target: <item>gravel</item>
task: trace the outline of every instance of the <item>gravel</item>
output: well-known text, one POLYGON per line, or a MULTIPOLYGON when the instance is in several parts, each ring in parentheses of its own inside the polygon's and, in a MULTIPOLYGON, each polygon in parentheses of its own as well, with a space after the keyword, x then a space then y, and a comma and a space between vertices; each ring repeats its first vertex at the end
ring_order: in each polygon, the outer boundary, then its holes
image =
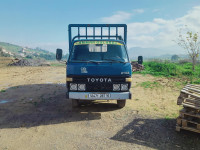
POLYGON ((19 59, 21 60, 13 61, 13 62, 8 65, 10 66, 49 66, 51 65, 46 62, 46 61, 39 59, 19 59))

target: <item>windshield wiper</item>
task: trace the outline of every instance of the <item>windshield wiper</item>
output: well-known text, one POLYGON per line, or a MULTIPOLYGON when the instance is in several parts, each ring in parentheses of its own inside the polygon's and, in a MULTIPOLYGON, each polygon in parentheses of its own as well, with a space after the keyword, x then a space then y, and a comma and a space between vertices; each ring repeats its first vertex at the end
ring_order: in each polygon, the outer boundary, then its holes
POLYGON ((106 60, 114 62, 124 63, 126 62, 118 60, 112 59, 104 59, 102 60, 106 60))
POLYGON ((101 62, 99 61, 91 60, 87 60, 86 62, 99 63, 101 62))
POLYGON ((90 60, 76 60, 71 62, 82 62, 89 63, 87 62, 96 63, 100 63, 100 61, 90 60))

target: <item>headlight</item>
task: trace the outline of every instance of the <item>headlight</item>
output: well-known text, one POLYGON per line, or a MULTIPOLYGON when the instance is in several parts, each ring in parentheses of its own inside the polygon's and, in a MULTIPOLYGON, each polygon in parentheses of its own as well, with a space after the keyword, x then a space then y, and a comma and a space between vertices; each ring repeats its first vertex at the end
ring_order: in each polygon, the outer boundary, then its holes
POLYGON ((78 84, 78 91, 85 91, 86 89, 86 85, 84 84, 78 84))
POLYGON ((113 84, 113 91, 120 91, 120 84, 113 84))
POLYGON ((127 91, 128 89, 128 84, 121 84, 121 91, 127 91))
POLYGON ((77 90, 77 84, 73 83, 70 83, 70 90, 74 91, 77 90))

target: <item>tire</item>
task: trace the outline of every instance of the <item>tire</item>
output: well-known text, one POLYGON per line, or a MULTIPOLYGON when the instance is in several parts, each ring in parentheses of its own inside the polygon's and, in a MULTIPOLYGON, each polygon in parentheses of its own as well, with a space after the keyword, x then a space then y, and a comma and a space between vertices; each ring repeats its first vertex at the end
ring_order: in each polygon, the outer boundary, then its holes
POLYGON ((72 107, 75 108, 79 106, 79 100, 77 99, 72 99, 72 107))
POLYGON ((117 100, 117 104, 119 108, 121 108, 125 107, 126 104, 126 100, 117 100))

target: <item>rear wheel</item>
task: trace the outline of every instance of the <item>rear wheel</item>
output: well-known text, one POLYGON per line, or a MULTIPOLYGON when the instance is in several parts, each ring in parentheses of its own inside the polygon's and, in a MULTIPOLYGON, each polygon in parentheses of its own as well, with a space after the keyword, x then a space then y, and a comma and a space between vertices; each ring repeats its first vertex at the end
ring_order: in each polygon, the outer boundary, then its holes
POLYGON ((72 107, 74 108, 79 106, 79 100, 77 99, 72 99, 72 107))
POLYGON ((119 108, 123 108, 125 106, 126 102, 126 100, 117 100, 117 104, 119 108))

